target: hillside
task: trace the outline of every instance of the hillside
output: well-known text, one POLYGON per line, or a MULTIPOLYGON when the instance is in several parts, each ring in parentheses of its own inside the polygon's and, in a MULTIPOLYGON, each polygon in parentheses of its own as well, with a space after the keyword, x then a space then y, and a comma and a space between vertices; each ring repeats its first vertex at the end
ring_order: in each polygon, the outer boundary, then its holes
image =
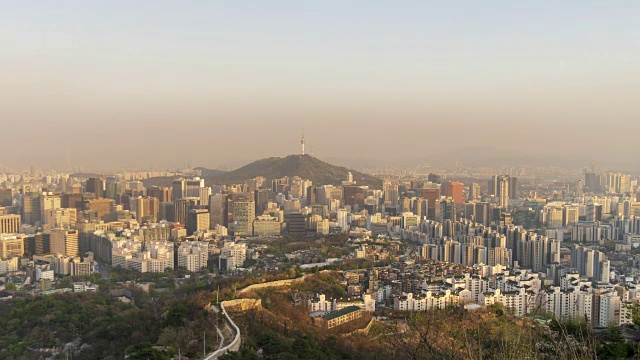
POLYGON ((254 162, 235 170, 220 175, 214 176, 206 177, 206 181, 216 184, 226 184, 245 181, 244 180, 262 176, 268 179, 278 179, 287 176, 291 177, 298 176, 304 179, 311 179, 315 185, 329 184, 338 185, 343 181, 347 179, 350 170, 354 179, 358 185, 368 185, 374 187, 381 187, 381 180, 375 177, 342 167, 332 165, 309 155, 290 155, 284 158, 276 157, 266 158, 254 162))
MULTIPOLYGON (((153 186, 167 187, 171 187, 174 180, 182 178, 189 178, 189 176, 183 175, 172 175, 174 176, 158 177, 154 177, 142 180, 145 187, 149 188, 153 186)), ((203 173, 203 178, 211 178, 227 173, 224 171, 215 169, 199 168, 195 168, 195 170, 201 170, 203 173)))

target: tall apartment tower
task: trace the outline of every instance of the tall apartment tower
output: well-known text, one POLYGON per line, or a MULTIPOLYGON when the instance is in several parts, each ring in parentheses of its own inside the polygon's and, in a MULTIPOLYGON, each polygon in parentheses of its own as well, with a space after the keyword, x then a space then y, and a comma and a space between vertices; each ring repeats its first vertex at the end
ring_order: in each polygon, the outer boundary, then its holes
POLYGON ((509 204, 509 187, 510 183, 508 177, 502 177, 499 182, 499 204, 501 208, 507 208, 509 204))
POLYGON ((509 198, 510 198, 512 194, 515 199, 515 190, 517 186, 517 179, 511 180, 511 177, 504 175, 494 175, 489 181, 489 194, 495 196, 499 201, 499 206, 504 208, 508 207, 509 198))
POLYGON ((399 197, 398 184, 392 182, 388 180, 386 180, 383 185, 384 199, 384 201, 392 206, 397 206, 399 197))
POLYGON ((481 193, 480 186, 479 184, 474 182, 475 183, 472 183, 469 189, 469 200, 475 200, 480 199, 481 193))

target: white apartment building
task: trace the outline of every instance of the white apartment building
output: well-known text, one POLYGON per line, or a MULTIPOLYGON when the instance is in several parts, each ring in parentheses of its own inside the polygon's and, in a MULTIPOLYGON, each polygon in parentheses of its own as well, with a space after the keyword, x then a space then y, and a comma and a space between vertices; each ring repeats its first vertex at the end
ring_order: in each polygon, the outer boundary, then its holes
POLYGON ((207 267, 209 252, 207 243, 195 241, 182 242, 178 249, 178 266, 186 268, 189 271, 195 272, 207 267))
POLYGON ((140 272, 164 272, 167 268, 174 269, 174 254, 173 243, 164 241, 146 242, 146 249, 142 249, 142 243, 138 241, 118 239, 112 241, 112 266, 117 267, 121 267, 139 271, 140 272))
POLYGON ((247 247, 246 244, 240 243, 229 242, 225 242, 221 250, 220 255, 219 266, 221 270, 232 271, 242 266, 246 258, 247 247))

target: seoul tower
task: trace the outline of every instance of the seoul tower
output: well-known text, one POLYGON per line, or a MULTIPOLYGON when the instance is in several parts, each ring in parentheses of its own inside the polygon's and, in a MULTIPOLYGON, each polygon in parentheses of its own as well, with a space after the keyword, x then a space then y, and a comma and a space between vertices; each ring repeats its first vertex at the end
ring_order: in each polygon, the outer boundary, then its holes
POLYGON ((301 150, 302 155, 305 155, 305 144, 304 135, 304 131, 302 130, 301 147, 302 152, 301 150))

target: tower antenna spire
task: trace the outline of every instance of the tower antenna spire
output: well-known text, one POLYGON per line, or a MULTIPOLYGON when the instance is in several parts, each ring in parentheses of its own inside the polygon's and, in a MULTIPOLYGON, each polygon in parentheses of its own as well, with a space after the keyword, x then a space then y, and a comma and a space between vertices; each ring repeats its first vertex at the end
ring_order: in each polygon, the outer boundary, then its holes
POLYGON ((305 144, 304 133, 304 129, 302 129, 301 147, 301 154, 304 155, 305 155, 305 144))

